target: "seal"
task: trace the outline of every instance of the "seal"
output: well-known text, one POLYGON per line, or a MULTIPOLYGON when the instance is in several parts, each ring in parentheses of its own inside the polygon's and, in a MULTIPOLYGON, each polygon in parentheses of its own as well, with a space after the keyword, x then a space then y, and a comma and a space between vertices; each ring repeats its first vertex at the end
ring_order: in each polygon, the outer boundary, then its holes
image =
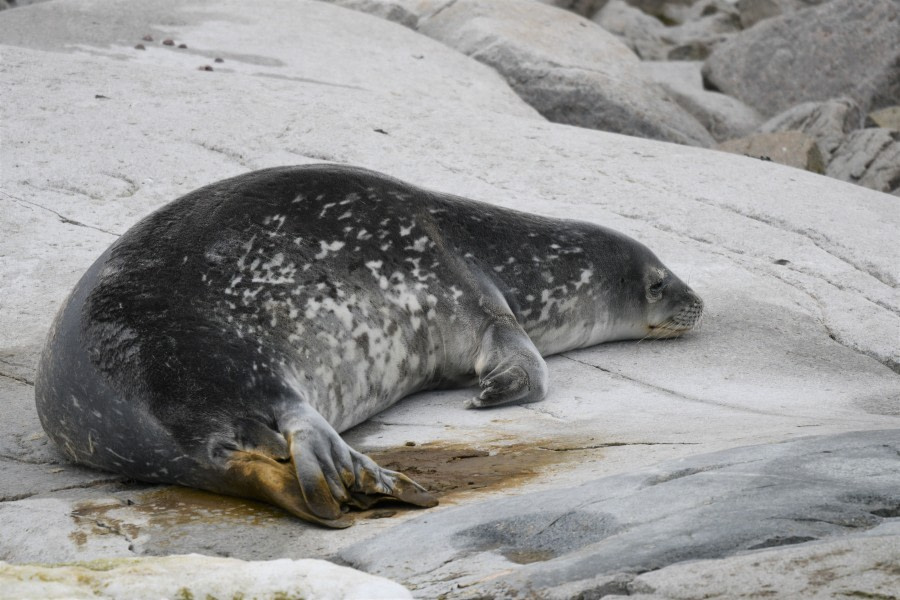
POLYGON ((384 469, 346 444, 338 434, 419 390, 480 384, 480 392, 467 403, 472 408, 542 400, 548 391, 548 370, 542 356, 613 340, 675 337, 696 326, 704 303, 642 244, 618 232, 592 224, 533 215, 423 189, 371 171, 332 164, 264 169, 219 182, 185 195, 141 220, 104 252, 79 281, 55 319, 40 361, 35 387, 37 411, 48 436, 74 461, 151 482, 167 482, 270 502, 305 520, 333 527, 348 526, 347 508, 366 508, 387 497, 427 508, 438 503, 426 490, 402 474, 384 469))

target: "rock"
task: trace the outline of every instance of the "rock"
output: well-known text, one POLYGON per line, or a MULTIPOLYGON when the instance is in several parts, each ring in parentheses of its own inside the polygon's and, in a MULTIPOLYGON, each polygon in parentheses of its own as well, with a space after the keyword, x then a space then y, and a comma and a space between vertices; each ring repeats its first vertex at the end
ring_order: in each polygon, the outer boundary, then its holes
POLYGON ((858 105, 852 99, 844 97, 821 102, 809 102, 798 105, 770 119, 759 127, 759 131, 765 133, 794 130, 803 132, 816 140, 826 163, 830 160, 832 154, 848 133, 863 126, 863 117, 858 105))
POLYGON ((646 14, 657 17, 665 17, 667 12, 672 10, 675 7, 686 9, 692 5, 698 0, 625 0, 631 5, 639 9, 646 14))
POLYGON ((622 39, 642 60, 704 60, 712 49, 741 28, 736 11, 721 0, 711 0, 691 6, 675 5, 684 8, 685 16, 696 15, 696 19, 688 19, 681 25, 666 27, 660 19, 649 15, 621 0, 612 0, 596 14, 593 20, 622 39), (704 12, 703 7, 711 9, 704 12), (725 7, 720 11, 719 6, 725 7))
POLYGON ((869 113, 866 122, 878 127, 890 129, 900 130, 900 106, 892 106, 869 113))
POLYGON ((686 144, 708 146, 713 140, 700 124, 640 75, 638 58, 611 34, 591 22, 569 13, 535 3, 525 12, 518 0, 459 0, 435 15, 420 21, 419 31, 495 68, 521 97, 548 119, 554 122, 686 144))
MULTIPOLYGON (((635 575, 681 563, 676 571, 690 572, 694 561, 738 556, 737 563, 751 566, 755 559, 773 566, 772 548, 805 544, 793 557, 828 553, 824 544, 849 544, 862 550, 861 565, 882 565, 871 583, 878 590, 895 578, 900 529, 893 520, 900 512, 900 492, 896 484, 900 471, 900 429, 805 438, 781 444, 746 447, 674 461, 629 474, 588 481, 579 486, 483 502, 411 521, 378 538, 345 549, 339 556, 354 567, 404 580, 425 597, 446 591, 446 580, 457 582, 447 598, 514 598, 526 597, 557 598, 592 597, 631 591, 635 575)), ((859 567, 848 569, 837 555, 821 566, 820 580, 828 581, 828 572, 853 573, 855 581, 863 581, 859 567)), ((684 579, 667 586, 665 575, 647 578, 634 592, 684 588, 684 579)), ((707 562, 706 573, 716 576, 704 585, 723 587, 723 579, 736 573, 710 568, 707 562)), ((751 582, 759 567, 740 572, 751 582)), ((684 598, 708 597, 694 590, 684 598)), ((794 566, 788 562, 777 567, 789 572, 794 566)), ((761 585, 744 591, 761 595, 761 585)))
POLYGON ((900 7, 894 0, 833 0, 820 6, 766 20, 736 35, 715 49, 704 66, 704 76, 709 86, 743 101, 766 116, 773 116, 801 102, 826 100, 847 94, 868 110, 896 103, 897 96, 890 97, 900 86, 900 7))
POLYGON ((821 174, 825 172, 825 163, 821 152, 815 140, 811 137, 799 131, 786 131, 774 133, 764 133, 727 141, 718 145, 717 150, 773 161, 777 163, 821 174))
MULTIPOLYGON (((900 548, 896 534, 897 528, 882 526, 865 535, 852 538, 775 548, 722 559, 704 560, 674 565, 639 575, 627 583, 628 598, 642 600, 690 600, 697 598, 757 599, 764 595, 786 598, 839 598, 856 596, 862 598, 890 598, 896 593, 898 573, 896 565, 900 563, 900 548)), ((610 600, 621 600, 622 596, 614 594, 603 597, 610 600)))
POLYGON ((745 136, 757 128, 762 120, 758 113, 739 101, 723 94, 702 89, 701 62, 659 62, 645 61, 641 65, 645 73, 685 110, 691 114, 708 130, 715 140, 719 142, 745 136))
POLYGON ((412 599, 410 592, 397 583, 322 560, 296 560, 248 561, 191 554, 148 558, 103 559, 72 565, 47 566, 41 565, 13 565, 0 562, 0 585, 4 598, 45 600, 78 598, 152 600, 163 598, 256 598, 260 600, 274 600, 286 598, 314 598, 326 600, 412 599))
POLYGON ((836 150, 826 172, 829 176, 848 181, 883 192, 891 193, 900 188, 900 131, 882 128, 871 128, 855 131, 848 135, 836 150))
POLYGON ((661 61, 666 59, 672 45, 662 40, 662 34, 665 28, 663 24, 657 19, 628 4, 622 0, 611 0, 591 19, 609 32, 614 34, 626 44, 637 56, 643 60, 661 61))
POLYGON ((363 12, 391 21, 395 22, 412 29, 416 28, 421 11, 411 10, 410 2, 383 0, 328 0, 332 3, 346 8, 363 12))
POLYGON ((608 0, 539 0, 540 2, 570 11, 584 17, 590 18, 606 4, 608 0))
POLYGON ((829 0, 737 0, 736 4, 743 28, 749 28, 763 20, 789 13, 820 4, 829 0))
POLYGON ((668 54, 669 60, 704 60, 719 45, 741 30, 740 20, 736 10, 733 6, 721 0, 709 0, 690 6, 687 20, 682 24, 672 27, 666 28, 661 37, 674 46, 668 54))

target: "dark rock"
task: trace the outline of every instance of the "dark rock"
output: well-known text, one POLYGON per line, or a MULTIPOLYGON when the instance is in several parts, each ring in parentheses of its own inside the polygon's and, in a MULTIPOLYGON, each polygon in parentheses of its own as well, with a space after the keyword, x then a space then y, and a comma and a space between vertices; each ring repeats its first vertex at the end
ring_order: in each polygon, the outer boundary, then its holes
POLYGON ((772 116, 802 102, 821 101, 848 94, 866 110, 897 103, 889 98, 900 86, 900 4, 893 0, 834 0, 820 6, 769 19, 735 36, 715 49, 704 66, 704 77, 715 88, 740 99, 767 116, 772 116))

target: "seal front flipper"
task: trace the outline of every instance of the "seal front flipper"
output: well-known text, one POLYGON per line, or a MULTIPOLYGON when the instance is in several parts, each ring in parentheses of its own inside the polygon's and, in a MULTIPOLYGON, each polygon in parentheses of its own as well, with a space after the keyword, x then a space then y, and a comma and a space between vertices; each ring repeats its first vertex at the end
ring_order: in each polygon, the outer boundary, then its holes
POLYGON ((437 505, 437 500, 426 490, 401 473, 381 468, 370 458, 350 448, 326 420, 313 408, 304 402, 288 407, 278 421, 278 426, 288 444, 290 461, 304 506, 315 518, 310 520, 327 525, 340 521, 346 507, 367 508, 384 499, 394 499, 418 506, 429 507, 437 505))
POLYGON ((466 408, 480 408, 515 402, 528 403, 543 400, 548 390, 549 378, 547 366, 534 344, 512 315, 492 318, 482 335, 481 342, 475 365, 475 371, 479 378, 481 393, 476 397, 467 401, 466 408))

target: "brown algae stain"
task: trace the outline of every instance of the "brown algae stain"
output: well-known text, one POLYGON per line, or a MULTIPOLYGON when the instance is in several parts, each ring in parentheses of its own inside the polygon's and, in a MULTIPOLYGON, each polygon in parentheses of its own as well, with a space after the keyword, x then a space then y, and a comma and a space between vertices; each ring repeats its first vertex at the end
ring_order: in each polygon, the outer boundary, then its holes
MULTIPOLYGON (((516 487, 536 477, 547 467, 585 458, 586 451, 597 457, 600 449, 619 444, 597 443, 592 440, 534 440, 529 442, 509 443, 505 440, 495 440, 474 446, 469 444, 434 442, 411 446, 407 445, 367 452, 370 457, 383 467, 403 473, 433 493, 442 501, 454 499, 457 495, 481 491, 491 491, 516 487)), ((169 486, 135 494, 127 502, 119 500, 87 501, 77 504, 71 515, 77 527, 69 536, 79 546, 85 545, 90 536, 114 535, 126 538, 130 542, 139 536, 143 530, 165 529, 171 531, 187 525, 232 522, 247 525, 265 525, 296 518, 276 507, 252 500, 227 496, 179 486, 169 486)), ((368 510, 351 512, 348 516, 357 519, 383 519, 415 509, 397 502, 381 503, 368 510)), ((515 562, 530 562, 530 557, 522 556, 515 562)))
POLYGON ((186 525, 207 523, 238 522, 251 525, 262 525, 293 518, 278 508, 251 500, 221 495, 184 487, 165 487, 138 494, 128 502, 116 500, 87 501, 77 504, 71 515, 77 527, 69 536, 78 546, 86 545, 89 537, 108 535, 123 537, 131 543, 146 529, 170 529, 186 525))
POLYGON ((518 486, 537 476, 545 467, 584 458, 583 453, 570 451, 591 451, 595 453, 608 444, 595 444, 592 439, 585 443, 563 442, 557 439, 508 444, 498 440, 477 448, 466 444, 434 442, 415 446, 404 446, 368 452, 369 456, 383 467, 403 473, 439 497, 446 498, 456 494, 478 490, 487 491, 518 486))

